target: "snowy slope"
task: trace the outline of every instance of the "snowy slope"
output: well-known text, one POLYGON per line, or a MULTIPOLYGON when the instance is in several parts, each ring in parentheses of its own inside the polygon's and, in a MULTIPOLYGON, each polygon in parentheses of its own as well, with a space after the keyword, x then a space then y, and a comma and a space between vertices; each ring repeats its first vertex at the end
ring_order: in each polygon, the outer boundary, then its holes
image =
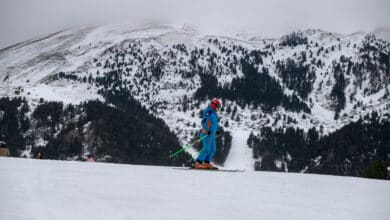
POLYGON ((252 170, 254 166, 252 156, 252 151, 253 150, 248 147, 247 142, 250 132, 247 130, 241 128, 232 132, 232 149, 231 149, 224 165, 224 167, 234 169, 241 169, 252 170))
MULTIPOLYGON (((347 84, 345 90, 346 106, 340 113, 340 118, 336 120, 333 107, 334 101, 330 95, 335 83, 332 71, 334 61, 340 63, 340 57, 345 56, 355 62, 360 60, 359 48, 367 35, 363 33, 343 35, 317 30, 308 30, 303 33, 308 39, 307 49, 303 44, 295 47, 280 46, 281 39, 263 39, 255 37, 250 39, 239 39, 223 36, 212 36, 198 33, 196 30, 178 25, 154 25, 139 27, 128 25, 107 25, 65 30, 57 33, 28 41, 0 50, 0 96, 18 96, 26 98, 32 106, 36 106, 40 99, 76 104, 86 100, 98 99, 103 100, 102 96, 97 93, 98 89, 97 84, 54 78, 59 72, 80 77, 89 77, 96 78, 99 72, 101 76, 110 71, 119 69, 123 74, 121 87, 126 87, 137 100, 156 116, 162 119, 178 137, 182 145, 190 142, 199 128, 199 120, 196 116, 200 109, 207 107, 208 102, 201 102, 198 108, 185 111, 177 109, 182 105, 184 96, 189 97, 191 107, 197 102, 192 97, 200 86, 199 74, 185 78, 181 72, 190 71, 191 52, 197 49, 204 49, 204 54, 197 59, 199 66, 217 76, 219 85, 227 85, 235 78, 244 76, 240 68, 236 67, 236 73, 232 73, 227 60, 239 59, 245 56, 244 51, 260 50, 267 53, 262 57, 263 63, 259 68, 269 68, 269 75, 279 82, 285 94, 291 95, 294 91, 288 88, 282 81, 276 69, 276 61, 283 61, 290 58, 296 61, 301 59, 300 54, 304 52, 313 51, 313 59, 324 63, 319 67, 314 67, 316 77, 312 90, 304 102, 311 108, 311 114, 289 111, 279 107, 271 114, 252 106, 241 107, 234 101, 226 100, 225 106, 237 107, 240 120, 233 119, 226 111, 220 112, 222 126, 226 121, 230 125, 227 130, 232 131, 233 139, 232 153, 226 161, 227 166, 249 167, 253 162, 250 149, 246 147, 246 140, 250 132, 258 132, 259 127, 267 126, 274 128, 286 127, 286 118, 290 117, 297 121, 291 125, 306 130, 313 127, 323 128, 322 135, 332 132, 351 122, 355 121, 374 110, 386 112, 390 104, 390 99, 381 98, 390 88, 390 84, 384 84, 378 92, 366 95, 364 90, 371 87, 371 79, 366 75, 361 87, 356 85, 356 78, 353 74, 345 75, 347 84), (163 64, 162 76, 150 83, 143 83, 151 74, 152 70, 160 60, 163 64), (215 54, 213 68, 208 54, 208 48, 211 55, 215 54), (222 46, 233 51, 228 54, 222 52, 222 46), (177 48, 183 44, 187 49, 177 48), (105 68, 105 62, 110 64, 105 68), (363 103, 355 108, 358 103, 363 103)), ((389 42, 383 51, 388 53, 389 42)), ((305 65, 310 63, 311 59, 307 58, 305 65)))
POLYGON ((336 219, 349 220, 365 220, 369 219, 386 220, 390 215, 389 203, 390 183, 385 181, 345 177, 248 171, 241 173, 232 173, 177 170, 167 167, 124 165, 72 162, 30 160, 26 159, 0 158, 0 202, 0 220, 46 220, 92 219, 97 220, 118 219, 167 219, 171 220, 194 219, 218 220, 231 219, 263 219, 272 220, 287 219, 294 220, 311 219, 332 220, 336 219))
MULTIPOLYGON (((39 98, 42 97, 49 100, 62 101, 66 103, 79 103, 80 101, 99 98, 96 94, 84 93, 84 98, 76 96, 77 92, 72 92, 72 87, 68 88, 70 95, 69 99, 61 99, 61 92, 52 87, 65 86, 63 83, 48 84, 50 77, 62 71, 64 72, 83 71, 83 66, 91 62, 95 58, 101 56, 107 49, 116 45, 127 39, 146 39, 166 34, 175 31, 181 33, 173 27, 160 26, 154 27, 145 26, 143 27, 135 27, 130 25, 120 24, 110 25, 78 28, 65 30, 46 36, 41 37, 20 43, 0 50, 0 75, 1 83, 0 94, 3 96, 7 95, 12 96, 15 89, 22 88, 22 93, 29 99, 39 98), (46 87, 41 88, 43 83, 46 83, 46 87)), ((83 91, 87 91, 86 87, 83 91)))

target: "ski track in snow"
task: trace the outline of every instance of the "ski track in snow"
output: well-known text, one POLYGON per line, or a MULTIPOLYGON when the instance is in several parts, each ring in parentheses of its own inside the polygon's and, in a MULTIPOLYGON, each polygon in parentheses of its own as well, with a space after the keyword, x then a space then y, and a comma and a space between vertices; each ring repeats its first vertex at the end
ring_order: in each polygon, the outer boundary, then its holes
POLYGON ((359 178, 304 174, 248 171, 242 173, 206 172, 178 170, 167 167, 77 162, 71 162, 14 158, 0 158, 0 203, 0 220, 59 220, 82 219, 105 220, 110 219, 121 220, 144 219, 148 220, 163 219, 172 220, 195 219, 216 220, 235 219, 256 220, 260 219, 271 220, 287 219, 292 220, 333 220, 337 219, 348 220, 365 220, 370 219, 387 220, 390 215, 388 207, 390 203, 390 181, 384 181, 359 178))
POLYGON ((250 132, 251 131, 240 128, 237 129, 231 132, 232 136, 232 145, 229 153, 224 165, 225 168, 233 169, 237 169, 254 170, 254 161, 252 158, 252 149, 248 147, 247 142, 250 132))

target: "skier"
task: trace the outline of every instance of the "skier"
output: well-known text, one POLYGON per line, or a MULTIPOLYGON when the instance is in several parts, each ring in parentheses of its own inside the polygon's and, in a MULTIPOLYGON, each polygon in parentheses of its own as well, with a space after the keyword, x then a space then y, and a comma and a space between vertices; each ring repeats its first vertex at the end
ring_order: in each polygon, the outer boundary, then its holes
POLYGON ((219 169, 210 163, 216 151, 216 144, 215 139, 216 135, 219 135, 218 126, 218 119, 217 112, 221 107, 221 103, 218 99, 214 98, 211 102, 209 106, 203 111, 203 115, 201 123, 202 127, 200 134, 201 138, 207 135, 207 137, 202 140, 203 148, 200 154, 197 158, 194 166, 196 170, 197 169, 219 169))

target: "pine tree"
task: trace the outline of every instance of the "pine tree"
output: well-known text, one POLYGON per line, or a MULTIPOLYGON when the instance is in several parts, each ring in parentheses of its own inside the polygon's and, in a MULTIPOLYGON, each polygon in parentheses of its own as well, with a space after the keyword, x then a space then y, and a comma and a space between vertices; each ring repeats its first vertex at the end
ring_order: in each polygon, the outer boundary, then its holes
POLYGON ((386 167, 383 161, 381 160, 374 160, 364 171, 364 177, 371 178, 382 179, 386 179, 388 176, 389 175, 386 167))

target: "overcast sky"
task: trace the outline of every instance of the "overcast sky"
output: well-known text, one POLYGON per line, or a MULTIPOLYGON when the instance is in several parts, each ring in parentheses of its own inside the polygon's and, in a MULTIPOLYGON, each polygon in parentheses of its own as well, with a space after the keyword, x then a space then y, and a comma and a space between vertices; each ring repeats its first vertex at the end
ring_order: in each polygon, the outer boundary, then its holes
POLYGON ((92 24, 115 23, 139 23, 153 21, 160 21, 166 23, 185 23, 194 25, 203 32, 212 34, 238 32, 254 33, 264 37, 276 37, 294 30, 304 30, 308 28, 316 28, 345 34, 360 31, 370 32, 380 28, 390 29, 390 0, 267 0, 141 0, 0 0, 0 48, 39 36, 52 33, 62 29, 92 24))

